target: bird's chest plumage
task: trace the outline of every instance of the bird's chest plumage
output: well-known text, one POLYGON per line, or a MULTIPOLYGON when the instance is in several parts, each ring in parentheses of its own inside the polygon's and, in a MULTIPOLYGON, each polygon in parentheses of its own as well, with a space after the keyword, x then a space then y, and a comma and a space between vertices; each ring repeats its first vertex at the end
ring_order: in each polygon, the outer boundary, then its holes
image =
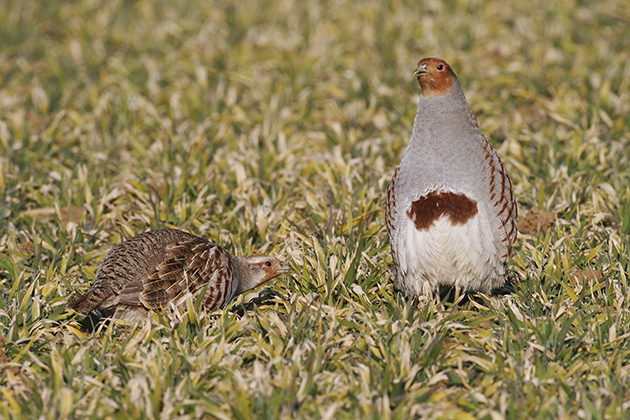
POLYGON ((503 285, 507 261, 498 247, 502 244, 496 240, 498 233, 491 222, 485 205, 470 198, 465 194, 441 190, 433 190, 427 194, 410 200, 400 206, 393 222, 388 218, 388 229, 396 271, 395 286, 409 295, 429 294, 444 285, 455 286, 465 290, 480 290, 488 292, 503 285))
POLYGON ((419 214, 414 214, 414 203, 400 220, 398 236, 394 239, 400 262, 400 276, 397 280, 399 287, 413 294, 427 293, 443 285, 458 286, 465 290, 489 290, 499 285, 503 274, 491 228, 485 216, 476 207, 477 203, 471 202, 473 206, 465 209, 438 211, 419 221, 419 214))

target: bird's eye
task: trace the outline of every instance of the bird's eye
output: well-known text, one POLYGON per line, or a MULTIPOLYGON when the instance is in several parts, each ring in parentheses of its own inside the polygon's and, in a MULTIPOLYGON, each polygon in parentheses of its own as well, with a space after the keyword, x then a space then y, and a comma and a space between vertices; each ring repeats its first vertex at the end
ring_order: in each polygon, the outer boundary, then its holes
POLYGON ((271 267, 272 263, 271 265, 271 261, 270 263, 269 261, 265 263, 266 268, 267 267, 271 267))
POLYGON ((443 64, 439 64, 437 67, 437 70, 442 71, 444 68, 443 64))

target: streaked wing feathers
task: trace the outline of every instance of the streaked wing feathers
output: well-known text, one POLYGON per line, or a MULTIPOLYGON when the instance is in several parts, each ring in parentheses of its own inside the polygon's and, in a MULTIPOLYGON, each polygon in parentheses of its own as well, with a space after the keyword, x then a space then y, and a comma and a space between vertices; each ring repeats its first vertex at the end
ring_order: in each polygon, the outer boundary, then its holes
POLYGON ((496 212, 496 220, 504 236, 502 242, 506 242, 507 254, 501 256, 507 259, 511 253, 512 247, 516 237, 517 231, 517 208, 512 186, 511 182, 506 169, 500 158, 486 136, 484 136, 485 141, 484 148, 484 157, 490 168, 489 177, 489 199, 490 203, 496 212))
POLYGON ((146 305, 151 308, 165 307, 171 302, 176 303, 181 298, 190 293, 195 300, 208 284, 203 304, 210 309, 221 307, 230 299, 236 289, 232 277, 233 270, 229 254, 221 248, 200 238, 194 238, 168 246, 165 261, 157 265, 152 273, 141 282, 130 283, 123 288, 119 297, 119 303, 129 305, 146 305))

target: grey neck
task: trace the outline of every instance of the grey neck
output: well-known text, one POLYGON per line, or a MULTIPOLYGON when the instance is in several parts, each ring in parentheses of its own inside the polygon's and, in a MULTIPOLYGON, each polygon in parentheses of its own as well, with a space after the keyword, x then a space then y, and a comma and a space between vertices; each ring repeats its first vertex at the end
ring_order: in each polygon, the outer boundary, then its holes
POLYGON ((238 280, 238 285, 236 291, 237 294, 240 294, 255 287, 256 285, 257 279, 252 278, 249 261, 248 261, 247 257, 240 257, 230 256, 231 258, 234 269, 234 279, 238 280))
POLYGON ((483 135, 480 131, 476 119, 470 110, 458 80, 454 80, 452 91, 440 97, 434 98, 420 98, 410 141, 401 163, 400 187, 408 191, 413 195, 422 194, 429 190, 445 187, 455 190, 474 181, 467 174, 477 172, 474 168, 479 166, 478 160, 471 158, 477 156, 483 146, 483 135), (419 184, 416 176, 421 176, 423 182, 419 184))
MULTIPOLYGON (((449 138, 449 140, 455 140, 470 132, 479 130, 478 124, 476 119, 470 110, 469 106, 459 82, 456 78, 453 83, 453 88, 451 92, 440 97, 434 98, 426 98, 422 96, 419 101, 417 111, 414 122, 413 131, 410 144, 424 141, 435 145, 433 133, 440 132, 442 138, 449 138), (443 134, 453 134, 452 138, 443 134)), ((422 147, 430 146, 430 144, 422 147)))

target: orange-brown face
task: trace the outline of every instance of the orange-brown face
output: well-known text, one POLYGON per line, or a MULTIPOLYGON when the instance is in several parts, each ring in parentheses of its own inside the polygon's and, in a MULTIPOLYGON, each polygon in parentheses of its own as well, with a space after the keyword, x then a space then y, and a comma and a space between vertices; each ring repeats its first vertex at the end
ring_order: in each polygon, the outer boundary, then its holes
POLYGON ((288 270, 280 261, 275 258, 271 257, 257 257, 261 260, 256 262, 261 273, 260 279, 258 284, 262 284, 280 275, 288 272, 288 270))
POLYGON ((424 58, 418 62, 418 65, 413 74, 417 79, 422 89, 421 95, 427 98, 435 98, 450 92, 453 86, 453 81, 456 76, 452 69, 444 60, 437 58, 424 58))
POLYGON ((281 263, 278 259, 270 256, 250 256, 246 257, 239 257, 241 266, 237 294, 254 288, 282 274, 288 273, 288 268, 281 263))

